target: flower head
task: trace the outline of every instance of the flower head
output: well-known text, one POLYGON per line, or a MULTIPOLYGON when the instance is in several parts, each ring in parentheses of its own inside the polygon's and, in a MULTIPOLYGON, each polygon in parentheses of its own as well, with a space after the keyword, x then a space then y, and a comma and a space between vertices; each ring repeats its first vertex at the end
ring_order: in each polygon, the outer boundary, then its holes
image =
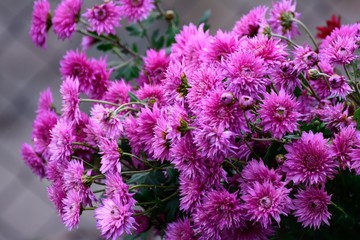
POLYGON ((76 30, 76 23, 78 22, 81 8, 82 4, 82 0, 61 0, 63 1, 59 4, 55 10, 53 20, 53 28, 54 32, 58 37, 59 39, 64 40, 71 37, 71 36, 76 30))
POLYGON ((94 215, 97 222, 97 228, 100 229, 102 236, 108 239, 112 238, 114 240, 118 237, 125 233, 127 234, 131 234, 131 230, 135 228, 135 220, 133 216, 133 208, 134 204, 122 204, 121 199, 119 195, 116 195, 112 198, 104 198, 102 201, 102 205, 97 208, 94 215))
POLYGON ((116 139, 120 137, 123 132, 123 123, 119 115, 120 114, 115 114, 115 110, 113 107, 109 108, 104 106, 100 104, 96 104, 92 107, 91 111, 91 115, 92 115, 91 119, 93 119, 94 123, 98 125, 105 136, 112 139, 116 139))
POLYGON ((183 220, 179 219, 175 222, 169 224, 165 232, 165 239, 168 240, 185 240, 183 239, 190 240, 196 240, 195 233, 188 218, 184 218, 183 220))
POLYGON ((331 196, 326 193, 323 188, 319 189, 314 187, 310 187, 304 190, 299 190, 299 193, 295 195, 294 203, 294 207, 295 211, 294 214, 298 218, 298 222, 300 222, 303 227, 310 227, 315 229, 319 229, 322 223, 329 225, 329 220, 331 215, 329 212, 327 207, 330 203, 331 196))
POLYGON ((120 154, 118 145, 116 140, 112 140, 105 138, 100 138, 99 144, 100 152, 98 153, 102 154, 101 159, 101 165, 100 169, 101 173, 112 172, 121 172, 120 154))
POLYGON ((62 199, 63 205, 63 212, 61 216, 63 222, 66 227, 70 230, 71 230, 75 227, 77 227, 79 221, 80 215, 80 210, 82 201, 82 197, 78 191, 72 189, 66 193, 66 198, 62 199))
POLYGON ((333 30, 337 28, 340 28, 341 24, 341 17, 334 14, 334 15, 331 16, 331 19, 327 20, 326 21, 326 26, 317 26, 316 28, 318 32, 316 36, 317 38, 324 39, 329 35, 330 35, 333 30))
POLYGON ((51 160, 69 161, 72 153, 72 143, 75 139, 73 126, 69 123, 63 119, 60 119, 56 124, 51 131, 51 141, 49 145, 49 149, 51 156, 51 160))
POLYGON ((236 22, 234 27, 232 31, 236 36, 241 37, 246 36, 251 38, 258 35, 260 33, 261 33, 267 22, 265 16, 268 9, 267 7, 263 6, 258 6, 250 11, 249 13, 243 16, 240 20, 236 22))
POLYGON ((127 18, 130 22, 133 22, 140 21, 148 17, 150 13, 154 8, 154 4, 153 0, 119 0, 120 4, 120 8, 121 14, 127 18))
POLYGON ((79 120, 80 115, 79 102, 79 82, 77 78, 74 79, 70 77, 68 77, 63 82, 60 89, 60 92, 62 96, 62 108, 63 116, 66 120, 71 122, 72 121, 78 122, 79 120))
POLYGON ((129 204, 134 202, 133 195, 128 192, 129 190, 129 186, 125 183, 124 183, 120 174, 121 173, 115 172, 109 172, 107 173, 106 174, 106 179, 105 186, 106 184, 105 193, 107 198, 113 198, 117 195, 120 196, 120 200, 123 205, 129 204))
POLYGON ((44 48, 46 47, 46 43, 47 33, 51 25, 50 5, 48 1, 49 0, 38 0, 34 2, 34 6, 32 16, 32 22, 29 34, 32 39, 32 40, 36 46, 44 48))
POLYGON ((150 84, 159 84, 165 77, 165 73, 170 61, 169 57, 166 54, 165 50, 163 50, 157 51, 153 49, 150 49, 146 51, 146 55, 144 58, 144 72, 145 72, 150 84))
POLYGON ((287 94, 282 88, 278 94, 274 93, 266 94, 260 109, 259 112, 262 122, 263 127, 264 125, 264 131, 269 131, 276 138, 281 138, 288 132, 292 132, 297 129, 298 125, 297 122, 299 118, 300 114, 295 110, 298 108, 298 104, 291 95, 287 94))
POLYGON ((308 133, 304 132, 299 140, 288 145, 284 145, 288 153, 285 156, 284 170, 286 173, 287 180, 292 180, 295 184, 302 183, 309 185, 322 183, 326 182, 327 178, 332 178, 336 172, 337 165, 331 153, 326 139, 324 139, 322 133, 314 133, 311 131, 308 133))
POLYGON ((110 82, 107 90, 103 97, 104 100, 117 104, 121 105, 122 104, 130 102, 129 93, 131 90, 132 89, 131 86, 122 79, 118 81, 112 81, 110 82))
POLYGON ((21 154, 24 161, 27 166, 31 169, 33 173, 40 177, 41 179, 45 177, 45 165, 43 161, 39 155, 34 151, 31 145, 24 143, 21 148, 21 154))
POLYGON ((111 1, 107 1, 105 4, 96 5, 91 8, 87 9, 86 13, 83 14, 84 17, 86 17, 89 23, 89 31, 95 31, 98 35, 105 34, 107 35, 111 33, 115 35, 115 27, 119 27, 120 25, 121 12, 121 8, 111 1))

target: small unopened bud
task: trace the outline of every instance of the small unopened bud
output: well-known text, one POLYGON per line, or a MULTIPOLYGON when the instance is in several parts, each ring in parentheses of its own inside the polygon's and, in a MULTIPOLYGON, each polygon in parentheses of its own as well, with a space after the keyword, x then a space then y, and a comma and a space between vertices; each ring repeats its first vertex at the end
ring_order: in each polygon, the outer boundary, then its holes
POLYGON ((275 159, 278 164, 282 164, 285 160, 285 158, 283 154, 277 154, 275 157, 275 159))
POLYGON ((320 75, 319 74, 320 72, 316 69, 312 69, 308 70, 308 75, 311 80, 315 80, 319 78, 320 75))
POLYGON ((241 96, 239 100, 239 104, 241 109, 246 110, 251 109, 253 107, 254 103, 254 99, 252 97, 248 96, 244 96, 246 95, 242 96, 241 96))
POLYGON ((235 99, 232 93, 230 92, 226 92, 222 94, 221 97, 221 103, 224 105, 228 105, 226 106, 233 104, 235 99))
POLYGON ((170 21, 174 19, 175 17, 175 12, 172 10, 167 10, 165 13, 165 19, 168 21, 170 21))

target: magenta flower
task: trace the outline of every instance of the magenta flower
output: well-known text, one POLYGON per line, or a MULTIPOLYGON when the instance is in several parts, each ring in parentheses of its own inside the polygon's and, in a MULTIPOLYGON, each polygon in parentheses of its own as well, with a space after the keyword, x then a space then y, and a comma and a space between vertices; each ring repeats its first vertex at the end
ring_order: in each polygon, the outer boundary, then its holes
POLYGON ((121 154, 120 156, 119 148, 117 142, 117 140, 110 140, 106 138, 100 138, 99 145, 100 150, 99 154, 102 154, 101 159, 101 164, 100 171, 101 173, 112 172, 120 173, 121 171, 121 165, 120 160, 121 154))
POLYGON ((329 225, 329 220, 331 216, 329 212, 327 207, 330 203, 331 195, 328 195, 324 190, 324 188, 319 189, 314 187, 310 187, 304 190, 299 190, 299 193, 295 195, 294 204, 294 208, 295 210, 294 215, 298 218, 298 222, 300 222, 303 227, 308 227, 316 229, 319 229, 322 223, 329 225))
POLYGON ((273 4, 273 8, 271 9, 270 14, 268 21, 269 25, 270 25, 271 29, 274 33, 284 35, 290 38, 291 38, 299 34, 298 28, 296 23, 292 20, 293 18, 297 19, 300 17, 300 13, 295 12, 296 6, 296 1, 290 0, 282 0, 273 4))
POLYGON ((168 159, 169 155, 171 141, 167 136, 169 131, 168 120, 165 114, 162 114, 157 120, 157 122, 153 130, 154 133, 152 141, 152 146, 150 150, 151 153, 153 158, 158 159, 162 162, 164 162, 164 160, 168 159))
POLYGON ((93 6, 93 7, 88 9, 83 15, 88 21, 90 25, 88 29, 91 31, 97 32, 98 35, 105 34, 107 35, 111 33, 115 35, 115 27, 120 27, 121 12, 121 8, 113 3, 112 1, 108 1, 103 4, 93 6))
POLYGON ((81 43, 81 47, 82 51, 87 51, 87 50, 98 42, 99 42, 99 40, 89 36, 83 36, 82 39, 81 43))
POLYGON ((325 123, 326 123, 326 128, 331 130, 335 130, 336 131, 342 127, 352 126, 356 126, 355 122, 349 114, 348 111, 348 107, 343 103, 336 103, 334 106, 330 104, 325 105, 323 108, 318 110, 317 113, 319 118, 325 123))
POLYGON ((57 182, 53 182, 48 188, 47 186, 47 191, 49 199, 54 205, 56 209, 59 216, 63 216, 62 215, 64 212, 64 203, 63 201, 66 197, 66 193, 62 186, 62 182, 60 181, 55 181, 57 182))
POLYGON ((257 182, 253 183, 252 187, 249 187, 247 192, 241 197, 244 201, 244 209, 246 209, 248 218, 253 221, 258 222, 265 228, 271 226, 273 218, 279 225, 281 218, 280 220, 280 215, 287 215, 290 211, 292 207, 291 199, 288 195, 290 192, 290 190, 282 186, 280 187, 276 187, 268 181, 262 183, 257 182))
POLYGON ((193 216, 194 224, 196 228, 196 232, 200 233, 203 239, 220 239, 219 236, 222 231, 228 229, 237 228, 243 225, 243 212, 242 208, 240 204, 240 199, 237 198, 237 193, 230 193, 224 189, 216 190, 209 190, 203 198, 202 202, 199 206, 193 216))
POLYGON ((131 230, 135 229, 136 225, 135 220, 133 216, 133 208, 134 204, 122 204, 121 199, 119 195, 116 195, 112 198, 103 198, 102 203, 95 211, 94 215, 97 223, 97 228, 101 230, 101 234, 104 238, 108 239, 112 238, 114 240, 119 237, 125 233, 127 234, 131 234, 131 230))
POLYGON ((75 139, 73 126, 69 123, 63 119, 60 119, 56 124, 51 131, 51 141, 49 145, 49 150, 51 155, 50 159, 53 160, 65 161, 69 161, 72 153, 72 143, 75 139))
POLYGON ((183 220, 179 219, 175 222, 168 224, 167 228, 165 232, 165 239, 168 240, 185 240, 183 239, 189 240, 193 240, 198 239, 195 237, 195 233, 188 218, 184 218, 183 220))
POLYGON ((49 0, 38 0, 34 2, 31 27, 29 33, 29 34, 32 39, 32 40, 35 45, 36 46, 44 48, 46 47, 46 43, 47 33, 51 25, 50 5, 48 1, 49 0))
POLYGON ((240 20, 236 22, 234 27, 232 31, 236 36, 241 37, 246 36, 251 38, 258 35, 258 34, 263 32, 263 28, 266 26, 267 22, 265 16, 268 9, 267 7, 263 6, 258 6, 250 11, 249 13, 243 16, 240 20))
POLYGON ((128 193, 129 189, 129 186, 125 183, 124 183, 120 174, 121 173, 115 172, 108 172, 106 175, 106 179, 105 186, 106 184, 105 193, 107 198, 111 199, 115 198, 116 195, 120 196, 120 200, 123 205, 130 204, 128 203, 133 204, 135 200, 132 198, 133 194, 128 193))
POLYGON ((120 8, 121 14, 125 17, 131 22, 141 21, 142 20, 148 17, 151 11, 155 8, 153 0, 118 0, 120 4, 120 8))
POLYGON ((76 30, 76 24, 79 20, 79 17, 82 4, 82 0, 61 0, 63 1, 59 4, 55 10, 53 20, 53 28, 54 32, 58 37, 59 39, 64 40, 71 37, 71 36, 76 30))
POLYGON ((143 60, 144 62, 144 71, 150 84, 160 84, 161 82, 165 77, 165 73, 170 61, 169 57, 166 55, 166 51, 163 49, 159 51, 157 51, 153 49, 150 49, 146 51, 146 55, 143 60))
POLYGON ((64 225, 70 230, 71 230, 75 227, 77 227, 79 221, 80 215, 80 210, 81 206, 82 198, 79 192, 75 190, 71 189, 73 190, 68 191, 65 198, 62 200, 63 204, 63 212, 61 216, 64 225))
POLYGON ((287 91, 285 92, 292 94, 297 86, 298 87, 300 88, 300 81, 298 78, 299 72, 296 71, 294 61, 284 61, 271 73, 272 79, 274 80, 275 86, 279 89, 283 89, 287 91))
POLYGON ((227 90, 234 93, 235 97, 239 98, 243 95, 247 95, 257 99, 263 94, 264 94, 266 89, 266 85, 269 83, 269 79, 265 78, 267 71, 266 67, 264 65, 264 60, 260 57, 255 56, 254 52, 252 52, 242 49, 232 54, 231 54, 227 60, 223 62, 223 66, 225 70, 225 76, 228 77, 226 82, 227 86, 227 90))
POLYGON ((339 133, 334 135, 336 136, 335 137, 333 141, 332 140, 331 150, 334 155, 338 161, 340 165, 340 168, 344 170, 348 167, 349 169, 351 166, 351 162, 356 159, 356 156, 350 156, 354 154, 352 153, 358 150, 354 149, 360 147, 360 140, 358 131, 354 128, 355 127, 350 126, 348 127, 340 128, 339 133))
POLYGON ((352 150, 349 156, 351 160, 351 162, 350 169, 356 171, 354 172, 358 175, 360 175, 360 148, 359 144, 357 144, 355 149, 352 149, 352 150))
POLYGON ((45 164, 44 162, 38 154, 33 150, 32 146, 26 143, 24 143, 21 148, 21 154, 23 159, 25 163, 31 170, 34 174, 40 177, 40 179, 44 178, 45 176, 45 164))
POLYGON ((124 130, 123 127, 123 123, 119 115, 120 114, 114 114, 115 109, 113 107, 109 108, 105 107, 101 104, 94 104, 91 110, 91 115, 92 115, 91 119, 93 119, 94 123, 97 124, 104 135, 105 136, 112 139, 116 139, 120 137, 124 130))
POLYGON ((347 95, 351 93, 353 91, 352 89, 347 82, 346 78, 344 76, 340 76, 336 74, 334 74, 328 79, 331 89, 330 88, 331 96, 332 97, 339 97, 345 99, 347 95))
POLYGON ((55 112, 49 111, 38 112, 33 124, 32 138, 35 152, 40 153, 43 158, 48 159, 50 158, 50 151, 49 147, 51 140, 51 131, 56 124, 58 120, 57 114, 55 112))
POLYGON ((258 111, 261 119, 261 123, 264 127, 264 131, 268 131, 276 138, 280 139, 288 132, 290 133, 297 129, 298 125, 297 120, 298 122, 300 114, 297 112, 298 104, 294 98, 290 95, 286 93, 282 88, 278 94, 272 92, 269 94, 265 94, 265 96, 262 104, 260 105, 261 109, 258 111))
POLYGON ((52 93, 50 88, 47 88, 47 89, 41 92, 38 100, 38 107, 36 111, 38 115, 39 114, 42 112, 45 112, 52 111, 54 106, 53 105, 53 98, 52 93))
POLYGON ((256 222, 250 221, 245 221, 245 226, 244 226, 240 228, 234 228, 224 232, 222 235, 223 240, 224 239, 228 239, 247 240, 266 240, 271 239, 271 236, 273 236, 275 232, 275 228, 271 226, 269 226, 265 228, 260 224, 256 222))
POLYGON ((319 61, 318 54, 307 45, 303 45, 305 46, 300 46, 295 49, 294 55, 294 64, 295 64, 294 68, 299 72, 303 71, 308 70, 316 65, 319 61))
POLYGON ((80 115, 79 102, 79 82, 77 78, 74 79, 70 77, 68 77, 63 82, 60 89, 60 92, 62 96, 62 108, 63 116, 66 120, 70 122, 73 121, 78 122, 79 120, 80 115))
POLYGON ((197 208, 201 202, 202 196, 204 195, 205 191, 206 190, 210 188, 210 186, 208 186, 201 180, 203 179, 195 178, 189 178, 182 174, 181 173, 179 178, 180 186, 179 188, 180 192, 180 209, 187 212, 193 212, 197 210, 197 208))
POLYGON ((335 175, 337 164, 332 155, 326 140, 323 137, 322 133, 314 133, 311 131, 308 133, 304 132, 299 140, 296 141, 290 144, 284 146, 288 153, 285 156, 284 170, 286 174, 286 178, 293 181, 295 184, 304 183, 308 185, 323 183, 327 182, 327 178, 331 179, 335 175))
POLYGON ((102 99, 107 90, 110 83, 109 79, 111 74, 112 69, 108 70, 107 67, 106 58, 94 59, 93 57, 90 61, 90 65, 93 70, 93 78, 91 82, 91 85, 90 90, 87 94, 92 98, 97 99, 102 99))
POLYGON ((130 102, 129 93, 132 89, 131 86, 122 79, 118 81, 112 81, 110 82, 107 90, 103 97, 104 100, 115 103, 120 105, 126 103, 130 102))
POLYGON ((156 102, 158 106, 161 107, 168 105, 168 103, 166 100, 165 96, 165 92, 162 85, 161 84, 151 85, 145 84, 141 86, 136 93, 136 94, 140 100, 145 101, 143 100, 147 100, 148 105, 152 105, 156 102))
POLYGON ((79 90, 82 92, 87 94, 90 93, 93 76, 94 73, 90 62, 87 58, 85 53, 78 51, 69 50, 60 62, 60 73, 63 80, 66 80, 67 77, 77 78, 79 81, 79 90))

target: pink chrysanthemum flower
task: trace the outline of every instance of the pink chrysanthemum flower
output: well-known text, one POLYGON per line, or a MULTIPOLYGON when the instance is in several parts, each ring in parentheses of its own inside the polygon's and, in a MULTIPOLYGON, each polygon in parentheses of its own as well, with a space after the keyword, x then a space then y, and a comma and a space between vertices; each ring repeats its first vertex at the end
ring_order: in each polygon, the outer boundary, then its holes
POLYGON ((188 113, 184 107, 180 105, 176 104, 172 105, 167 108, 168 114, 168 130, 167 139, 171 141, 172 145, 176 142, 186 134, 189 130, 190 120, 188 114, 188 113))
POLYGON ((46 47, 46 43, 47 33, 51 25, 50 5, 48 1, 49 0, 38 0, 34 2, 31 27, 29 33, 29 34, 32 39, 32 40, 35 45, 36 46, 44 48, 46 47))
POLYGON ((152 157, 156 159, 158 159, 162 162, 168 159, 170 151, 171 139, 167 136, 169 131, 169 128, 167 116, 166 117, 165 113, 158 118, 153 130, 154 134, 152 140, 152 146, 150 152, 152 153, 152 157))
POLYGON ((56 124, 58 120, 57 114, 55 112, 51 111, 44 111, 39 113, 38 113, 34 121, 33 125, 32 138, 35 152, 42 154, 40 155, 45 159, 50 159, 49 145, 51 141, 50 132, 56 124))
POLYGON ((357 175, 360 175, 360 147, 358 142, 356 145, 356 148, 351 151, 349 155, 349 156, 351 160, 350 170, 354 170, 357 175))
POLYGON ((118 81, 111 81, 107 90, 103 97, 104 100, 115 103, 120 105, 126 103, 130 102, 129 93, 131 90, 132 89, 131 86, 122 79, 118 81))
POLYGON ((261 119, 261 123, 264 127, 264 131, 268 131, 276 138, 280 139, 288 132, 290 133, 297 129, 298 125, 297 120, 298 122, 300 114, 297 112, 298 104, 294 98, 290 95, 286 93, 282 88, 277 95, 274 91, 265 95, 264 99, 262 104, 260 105, 261 109, 258 111, 261 119))
POLYGON ((165 239, 168 240, 196 240, 195 233, 188 218, 184 218, 183 220, 179 219, 175 222, 168 224, 168 225, 165 232, 165 239))
POLYGON ((343 103, 338 103, 334 106, 330 105, 331 104, 326 105, 321 109, 318 110, 317 113, 321 121, 322 120, 325 124, 326 122, 326 128, 337 131, 340 127, 355 126, 356 126, 356 124, 354 120, 349 115, 347 106, 343 103))
POLYGON ((76 24, 79 20, 81 7, 82 5, 82 0, 62 0, 62 1, 57 7, 55 10, 53 20, 53 28, 54 32, 58 37, 59 39, 64 40, 71 37, 71 36, 76 30, 76 24))
POLYGON ((38 100, 38 106, 36 111, 37 113, 38 114, 42 112, 45 112, 52 111, 54 107, 53 102, 53 98, 52 93, 50 88, 47 88, 47 89, 41 92, 38 100))
POLYGON ((91 8, 87 9, 86 13, 82 15, 87 19, 89 23, 89 28, 88 26, 89 31, 94 31, 99 35, 104 34, 108 35, 109 34, 115 34, 115 28, 120 26, 121 12, 121 8, 111 1, 107 1, 104 4, 96 5, 91 8))
POLYGON ((169 64, 170 58, 166 55, 166 51, 163 49, 157 51, 153 49, 150 49, 146 51, 146 55, 143 60, 144 61, 144 65, 143 69, 147 78, 148 78, 150 84, 160 84, 161 82, 165 77, 165 72, 169 64))
POLYGON ((292 180, 295 184, 304 183, 308 185, 317 184, 326 182, 327 178, 331 179, 335 175, 337 164, 332 155, 326 140, 323 137, 322 133, 314 133, 311 131, 308 133, 304 132, 299 140, 290 144, 284 146, 288 153, 285 156, 286 160, 285 161, 283 170, 285 171, 287 180, 292 180))
POLYGON ((268 9, 267 7, 263 6, 259 6, 249 11, 249 13, 243 16, 240 20, 236 22, 234 27, 232 31, 236 36, 241 37, 246 36, 251 38, 258 35, 258 34, 262 32, 267 23, 265 16, 268 9))
POLYGON ((51 141, 49 145, 49 150, 51 155, 50 159, 52 160, 69 161, 72 153, 72 143, 75 139, 73 126, 64 119, 60 119, 51 131, 51 141))
POLYGON ((104 174, 104 173, 109 172, 116 172, 120 173, 121 171, 121 166, 120 159, 121 155, 120 154, 118 145, 116 140, 110 140, 106 138, 100 138, 99 147, 100 151, 99 154, 102 154, 101 159, 101 163, 100 172, 104 174))
POLYGON ((201 202, 201 199, 204 194, 206 190, 210 188, 210 186, 208 186, 200 179, 198 177, 194 178, 189 178, 182 174, 180 174, 179 180, 180 184, 179 188, 180 192, 180 209, 186 212, 194 212, 197 208, 201 202))
POLYGON ((141 86, 136 93, 136 94, 140 100, 145 101, 143 100, 147 100, 147 104, 151 106, 152 105, 156 102, 158 106, 161 107, 168 105, 168 103, 165 98, 165 92, 163 87, 161 84, 151 85, 145 84, 141 86))
POLYGON ((189 135, 181 138, 171 149, 171 162, 176 166, 174 167, 180 171, 183 175, 189 178, 195 178, 198 176, 204 176, 206 169, 204 169, 204 159, 200 155, 196 148, 194 148, 193 138, 189 135))
POLYGON ((201 56, 204 63, 213 64, 217 67, 221 65, 221 62, 225 60, 229 55, 233 53, 237 50, 239 46, 239 42, 237 38, 231 33, 221 31, 223 30, 218 30, 216 34, 213 38, 211 38, 209 43, 206 48, 205 47, 201 56))
POLYGON ((229 193, 227 190, 221 189, 219 190, 211 190, 206 193, 196 211, 193 216, 194 224, 196 228, 196 232, 199 232, 201 236, 200 239, 220 239, 221 231, 239 227, 244 223, 242 206, 240 204, 240 199, 237 198, 237 193, 229 193))
POLYGON ((148 17, 151 11, 155 8, 153 0, 118 0, 121 6, 120 10, 122 15, 127 18, 130 22, 133 22, 140 21, 148 17))
POLYGON ((65 198, 62 200, 63 204, 63 212, 61 216, 64 225, 70 230, 74 229, 73 228, 77 227, 79 221, 81 208, 82 198, 79 192, 75 190, 71 189, 73 190, 68 191, 65 198))
POLYGON ((230 157, 233 153, 234 155, 237 148, 234 144, 234 138, 235 134, 231 131, 225 129, 225 127, 221 124, 218 126, 209 126, 204 124, 199 126, 194 131, 194 142, 198 149, 198 150, 203 157, 207 157, 215 160, 218 162, 222 162, 226 157, 230 157))
POLYGON ((247 211, 247 215, 249 219, 253 221, 258 222, 265 228, 271 226, 273 218, 279 225, 281 218, 280 220, 280 215, 287 215, 290 211, 292 207, 291 199, 288 195, 290 192, 290 190, 284 187, 276 187, 268 181, 263 183, 255 182, 241 198, 244 200, 244 207, 247 211))
POLYGON ((95 121, 93 122, 99 125, 101 130, 106 137, 113 139, 118 139, 121 135, 123 132, 123 124, 121 118, 118 114, 114 114, 115 109, 112 107, 108 107, 110 108, 105 107, 101 104, 96 104, 92 107, 91 112, 91 118, 95 121))
POLYGON ((356 28, 349 26, 345 26, 335 29, 330 35, 325 38, 320 46, 319 51, 319 57, 325 61, 329 62, 331 64, 348 64, 356 58, 355 51, 357 48, 356 42, 355 35, 356 28))
POLYGON ((303 71, 308 70, 316 65, 319 61, 318 54, 312 49, 307 45, 302 46, 296 47, 294 54, 294 69, 299 72, 303 71))
POLYGON ((338 161, 341 169, 351 168, 351 163, 355 158, 351 156, 352 150, 355 148, 359 148, 360 146, 360 140, 358 131, 353 127, 351 126, 347 126, 349 127, 340 128, 338 134, 335 134, 335 137, 333 141, 332 140, 331 150, 334 155, 338 161))
POLYGON ((97 43, 99 42, 99 40, 95 38, 88 36, 83 36, 82 39, 81 43, 81 47, 82 51, 86 51, 91 47, 97 43))
POLYGON ((88 94, 90 92, 91 84, 93 77, 94 73, 90 62, 87 58, 85 53, 78 51, 69 50, 60 62, 60 73, 63 80, 66 80, 67 77, 77 78, 79 81, 79 90, 84 93, 88 94))
POLYGON ((114 240, 119 237, 125 233, 127 234, 131 234, 131 230, 135 228, 136 223, 134 217, 132 216, 134 211, 133 210, 134 204, 122 204, 120 195, 117 195, 112 198, 103 198, 102 203, 95 211, 94 215, 97 223, 97 228, 101 231, 101 235, 105 238, 108 239, 112 238, 114 240))
POLYGON ((270 15, 268 19, 268 22, 271 28, 271 29, 274 33, 284 35, 290 38, 294 37, 294 36, 299 34, 298 28, 296 23, 292 20, 293 18, 297 19, 300 17, 300 13, 295 12, 296 6, 296 1, 290 0, 281 0, 281 1, 274 3, 272 8, 270 12, 270 15))
POLYGON ((189 90, 188 89, 192 87, 190 86, 189 85, 187 75, 188 69, 183 61, 171 61, 167 69, 163 83, 165 91, 165 95, 169 103, 169 104, 173 104, 175 102, 179 102, 177 103, 183 104, 187 95, 189 90))
POLYGON ((66 197, 66 193, 62 186, 62 182, 60 181, 55 181, 57 182, 53 182, 48 188, 47 186, 47 191, 49 199, 54 205, 56 209, 59 216, 60 216, 63 214, 64 210, 64 206, 63 199, 67 198, 66 197))
POLYGON ((111 199, 115 197, 116 195, 120 196, 120 200, 123 205, 129 204, 129 203, 133 204, 134 200, 132 196, 134 195, 128 192, 129 190, 129 186, 125 183, 124 183, 120 174, 121 173, 115 172, 108 172, 106 175, 106 180, 105 185, 106 185, 105 189, 105 193, 106 197, 111 199))
POLYGON ((225 77, 227 77, 226 83, 227 85, 227 90, 234 93, 235 97, 239 98, 243 95, 247 95, 257 99, 266 92, 266 85, 270 82, 265 76, 267 73, 266 68, 264 65, 264 60, 260 57, 258 57, 252 52, 243 49, 234 53, 229 56, 228 60, 223 62, 223 66, 225 70, 225 77))
POLYGON ((21 154, 23 159, 25 163, 31 170, 34 174, 40 177, 40 179, 44 178, 45 176, 45 165, 43 161, 39 155, 33 150, 32 146, 26 143, 24 143, 21 148, 21 154))
POLYGON ((244 226, 240 228, 234 228, 224 232, 222 235, 222 239, 226 239, 247 240, 266 240, 271 239, 271 238, 275 233, 275 228, 271 226, 269 226, 265 228, 260 224, 256 222, 250 221, 245 221, 245 226, 244 226))
POLYGON ((108 70, 107 67, 106 58, 94 59, 93 57, 90 61, 91 68, 93 69, 93 78, 91 82, 91 85, 89 93, 87 93, 91 98, 96 99, 102 99, 107 90, 110 83, 109 79, 111 74, 112 69, 108 70))
POLYGON ((286 44, 282 43, 280 39, 270 38, 264 35, 259 35, 261 36, 256 36, 250 39, 246 39, 243 41, 241 41, 239 48, 245 49, 250 52, 252 52, 255 56, 263 59, 265 64, 270 65, 277 65, 282 62, 285 62, 286 58, 288 55, 286 51, 286 44))
POLYGON ((324 190, 324 188, 320 189, 314 187, 310 187, 304 190, 299 190, 299 193, 294 196, 297 197, 293 200, 295 212, 294 213, 295 216, 298 217, 298 222, 300 222, 303 227, 308 227, 316 229, 319 229, 322 223, 329 225, 329 220, 331 216, 328 210, 328 205, 330 205, 331 195, 328 195, 324 190))
POLYGON ((279 89, 283 89, 290 94, 294 94, 293 93, 296 87, 300 88, 301 84, 300 80, 298 78, 299 73, 296 71, 295 66, 293 61, 284 61, 276 68, 271 72, 271 76, 274 82, 276 87, 279 89))
POLYGON ((80 115, 79 102, 79 82, 77 78, 74 79, 70 77, 68 77, 63 82, 60 89, 60 92, 62 96, 62 108, 63 116, 66 120, 70 122, 73 121, 78 122, 79 120, 80 115))
POLYGON ((188 78, 188 83, 192 87, 188 89, 187 100, 189 104, 189 108, 194 111, 200 109, 202 105, 202 99, 214 88, 220 87, 222 85, 221 81, 225 78, 222 76, 222 71, 220 67, 216 68, 212 66, 208 66, 202 65, 201 67, 190 72, 188 78))
POLYGON ((328 79, 331 89, 330 88, 331 96, 332 97, 339 97, 345 99, 347 95, 351 93, 353 91, 352 89, 347 82, 346 78, 344 76, 340 76, 336 74, 334 74, 328 79))
POLYGON ((281 175, 277 174, 274 169, 270 169, 266 166, 264 164, 262 160, 259 161, 255 160, 250 160, 244 168, 241 173, 241 177, 239 180, 241 188, 241 192, 247 192, 249 187, 250 187, 256 182, 262 184, 265 182, 269 182, 273 184, 273 186, 279 187, 283 185, 281 181, 281 175))
POLYGON ((246 132, 248 130, 244 116, 243 117, 244 112, 237 103, 235 97, 232 93, 225 90, 221 87, 219 87, 209 91, 207 96, 203 97, 200 107, 201 111, 198 115, 199 115, 198 120, 203 123, 209 126, 218 127, 222 125, 225 129, 233 131, 237 133, 240 131, 246 132))

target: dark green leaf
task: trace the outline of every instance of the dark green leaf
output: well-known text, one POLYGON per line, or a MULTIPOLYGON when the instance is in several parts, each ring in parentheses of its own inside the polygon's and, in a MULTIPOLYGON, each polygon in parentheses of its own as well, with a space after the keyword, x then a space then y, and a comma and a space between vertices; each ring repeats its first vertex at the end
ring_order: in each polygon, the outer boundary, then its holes
POLYGON ((130 92, 128 92, 129 97, 131 102, 140 102, 140 100, 134 93, 130 92))
POLYGON ((360 108, 358 108, 354 113, 353 119, 356 121, 357 125, 357 129, 360 129, 360 108))
POLYGON ((143 36, 144 34, 144 30, 138 26, 134 25, 129 25, 131 26, 126 26, 125 29, 129 32, 130 36, 143 36))
POLYGON ((145 172, 147 173, 141 173, 133 174, 131 177, 127 182, 129 184, 141 184, 145 183, 146 180, 149 173, 150 172, 145 172))
POLYGON ((210 27, 209 23, 208 25, 208 20, 211 14, 211 10, 209 9, 207 10, 206 10, 202 16, 199 21, 199 25, 203 23, 204 25, 204 31, 208 30, 210 27))
POLYGON ((104 43, 97 46, 97 48, 98 50, 106 52, 107 51, 111 50, 114 46, 113 44, 109 43, 104 43))

